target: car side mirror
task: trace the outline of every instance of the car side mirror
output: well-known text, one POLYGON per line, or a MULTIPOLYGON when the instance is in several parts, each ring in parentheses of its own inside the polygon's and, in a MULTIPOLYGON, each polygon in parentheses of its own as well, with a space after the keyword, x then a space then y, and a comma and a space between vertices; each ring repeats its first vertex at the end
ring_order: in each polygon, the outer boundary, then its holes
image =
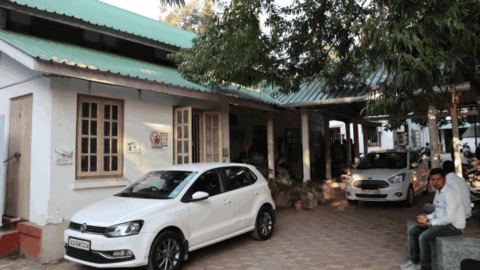
POLYGON ((192 199, 188 200, 191 202, 199 201, 207 199, 209 196, 209 194, 205 192, 199 191, 195 192, 192 196, 192 199))
POLYGON ((416 162, 411 164, 411 168, 418 168, 420 164, 416 162))

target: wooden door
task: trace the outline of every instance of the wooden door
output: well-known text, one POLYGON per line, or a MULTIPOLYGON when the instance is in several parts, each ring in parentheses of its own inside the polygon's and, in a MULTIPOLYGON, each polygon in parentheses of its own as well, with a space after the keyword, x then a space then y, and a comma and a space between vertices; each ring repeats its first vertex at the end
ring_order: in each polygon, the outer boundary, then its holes
POLYGON ((204 145, 203 149, 204 157, 204 162, 222 162, 222 143, 223 139, 222 134, 222 125, 221 112, 204 112, 203 115, 204 119, 203 124, 203 139, 204 145))
POLYGON ((32 118, 33 95, 29 95, 20 97, 11 100, 8 153, 7 158, 13 157, 17 152, 21 155, 18 159, 14 158, 10 159, 7 164, 7 189, 6 214, 13 217, 20 217, 26 220, 29 220, 30 187, 31 144, 32 118))
POLYGON ((174 111, 174 164, 183 164, 192 163, 192 107, 182 107, 180 108, 175 108, 174 111))

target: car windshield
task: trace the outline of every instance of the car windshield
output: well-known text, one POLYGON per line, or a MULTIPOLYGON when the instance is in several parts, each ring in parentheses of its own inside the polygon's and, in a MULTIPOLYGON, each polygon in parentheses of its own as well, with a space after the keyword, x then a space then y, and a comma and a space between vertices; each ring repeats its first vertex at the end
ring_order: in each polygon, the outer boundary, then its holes
POLYGON ((373 168, 392 169, 399 169, 407 167, 407 153, 391 152, 387 153, 371 153, 367 155, 357 167, 359 169, 369 169, 373 168))
POLYGON ((127 197, 151 199, 172 199, 176 197, 197 173, 192 171, 151 171, 140 178, 131 184, 115 196, 123 197, 127 197))

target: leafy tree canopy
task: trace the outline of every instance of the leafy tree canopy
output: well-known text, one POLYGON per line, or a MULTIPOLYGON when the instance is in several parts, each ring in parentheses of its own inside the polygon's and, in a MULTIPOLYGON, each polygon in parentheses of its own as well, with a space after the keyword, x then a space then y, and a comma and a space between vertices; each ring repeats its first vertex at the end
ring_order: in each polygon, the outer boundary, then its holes
MULTIPOLYGON (((408 112, 412 107, 414 95, 427 102, 432 102, 433 87, 470 81, 475 85, 478 80, 480 33, 479 19, 480 13, 480 0, 378 0, 374 1, 352 0, 293 0, 289 6, 279 7, 274 0, 233 0, 229 3, 218 3, 222 11, 210 17, 205 32, 194 39, 192 47, 170 57, 178 63, 178 69, 185 78, 191 81, 212 86, 227 86, 233 83, 247 87, 276 87, 279 93, 297 92, 302 84, 310 83, 320 78, 327 80, 328 92, 348 87, 368 87, 367 76, 380 68, 385 68, 386 81, 370 88, 377 98, 367 103, 364 114, 387 114, 389 108, 401 108, 408 112), (264 28, 260 27, 260 16, 265 17, 264 28), (420 94, 414 92, 421 88, 420 94)), ((168 2, 177 2, 182 0, 160 0, 168 2)))
POLYGON ((202 34, 205 32, 206 26, 205 24, 208 17, 213 15, 215 11, 215 6, 212 0, 193 0, 185 4, 177 6, 171 7, 165 4, 159 6, 162 14, 159 19, 161 21, 170 25, 198 34, 202 34))

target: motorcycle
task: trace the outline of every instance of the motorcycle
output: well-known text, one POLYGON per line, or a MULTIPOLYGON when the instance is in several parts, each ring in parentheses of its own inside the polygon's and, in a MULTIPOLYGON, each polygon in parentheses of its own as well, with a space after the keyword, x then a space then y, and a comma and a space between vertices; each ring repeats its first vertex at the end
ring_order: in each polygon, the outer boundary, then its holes
POLYGON ((470 145, 469 147, 468 143, 464 143, 462 146, 464 156, 468 158, 471 158, 475 155, 471 152, 470 145))

